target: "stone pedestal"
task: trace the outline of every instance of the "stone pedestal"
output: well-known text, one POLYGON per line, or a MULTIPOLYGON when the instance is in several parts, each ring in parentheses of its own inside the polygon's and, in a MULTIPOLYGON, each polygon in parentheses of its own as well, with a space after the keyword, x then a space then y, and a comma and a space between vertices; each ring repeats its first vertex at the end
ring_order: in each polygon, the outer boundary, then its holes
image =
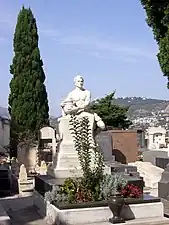
POLYGON ((56 155, 57 161, 56 163, 55 161, 51 167, 48 167, 48 174, 55 177, 56 178, 61 178, 74 177, 81 176, 81 169, 78 158, 77 152, 73 149, 73 145, 68 144, 66 145, 62 145, 60 146, 58 154, 56 155))
POLYGON ((73 139, 69 129, 69 123, 70 117, 66 116, 65 117, 61 117, 58 122, 59 122, 58 127, 59 125, 59 133, 61 140, 60 144, 58 146, 58 153, 57 151, 54 157, 52 167, 51 165, 48 169, 48 174, 56 178, 57 178, 78 177, 82 175, 82 173, 81 168, 79 163, 78 154, 74 147, 73 139))
POLYGON ((159 181, 158 186, 158 197, 163 198, 169 200, 169 163, 162 174, 161 180, 159 181))

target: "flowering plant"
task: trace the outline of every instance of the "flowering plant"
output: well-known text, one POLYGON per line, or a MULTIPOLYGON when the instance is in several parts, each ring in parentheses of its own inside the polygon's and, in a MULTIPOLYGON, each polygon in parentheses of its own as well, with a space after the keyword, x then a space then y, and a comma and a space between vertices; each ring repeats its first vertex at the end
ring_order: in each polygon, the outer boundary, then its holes
POLYGON ((140 188, 139 187, 132 184, 129 184, 127 185, 123 188, 121 188, 120 192, 123 197, 126 198, 139 198, 142 194, 142 192, 140 188))
POLYGON ((140 151, 138 154, 138 161, 143 161, 143 155, 140 151))

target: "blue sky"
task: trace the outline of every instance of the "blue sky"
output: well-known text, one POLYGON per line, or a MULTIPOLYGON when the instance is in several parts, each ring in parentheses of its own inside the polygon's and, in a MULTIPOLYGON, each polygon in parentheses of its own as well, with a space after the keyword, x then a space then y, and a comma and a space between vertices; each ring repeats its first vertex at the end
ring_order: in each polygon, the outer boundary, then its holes
POLYGON ((13 52, 12 41, 18 13, 23 4, 27 7, 30 6, 37 20, 38 31, 40 39, 39 45, 41 54, 44 64, 44 68, 46 76, 46 83, 51 115, 59 115, 60 111, 60 102, 73 87, 73 79, 77 72, 84 76, 85 80, 85 87, 92 92, 92 97, 96 98, 104 96, 116 89, 116 96, 135 96, 150 97, 162 99, 168 99, 168 91, 166 87, 166 78, 162 76, 156 56, 158 49, 152 33, 145 21, 145 14, 139 0, 132 0, 128 1, 124 0, 59 0, 55 1, 37 0, 20 0, 16 1, 10 0, 0 0, 0 63, 1 61, 0 72, 1 79, 0 86, 0 105, 7 107, 7 102, 9 91, 9 84, 11 77, 9 70, 9 66, 12 61, 13 52))

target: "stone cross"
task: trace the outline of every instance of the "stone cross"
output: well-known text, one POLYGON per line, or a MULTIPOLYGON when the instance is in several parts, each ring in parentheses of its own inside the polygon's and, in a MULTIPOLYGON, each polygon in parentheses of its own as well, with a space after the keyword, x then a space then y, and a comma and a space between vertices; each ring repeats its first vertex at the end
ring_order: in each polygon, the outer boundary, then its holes
POLYGON ((23 163, 20 167, 19 177, 19 181, 22 182, 26 182, 27 180, 27 174, 26 169, 23 163))
POLYGON ((39 170, 40 175, 46 175, 47 173, 47 166, 45 161, 41 161, 41 164, 39 170))

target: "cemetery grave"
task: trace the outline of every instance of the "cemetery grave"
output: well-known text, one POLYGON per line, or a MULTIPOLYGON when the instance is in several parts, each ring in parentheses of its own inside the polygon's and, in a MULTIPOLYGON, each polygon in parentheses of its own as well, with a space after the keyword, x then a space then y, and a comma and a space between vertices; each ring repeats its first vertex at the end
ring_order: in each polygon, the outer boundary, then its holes
MULTIPOLYGON (((53 158, 53 164, 48 168, 47 175, 39 175, 35 177, 35 205, 43 215, 44 211, 53 222, 73 225, 78 224, 106 223, 107 222, 117 223, 135 219, 135 222, 139 221, 152 220, 155 216, 157 221, 168 221, 164 216, 163 205, 160 199, 147 195, 143 194, 144 181, 139 175, 135 166, 122 164, 116 161, 112 154, 112 139, 107 131, 103 131, 99 132, 96 138, 100 148, 99 151, 93 146, 93 136, 89 136, 92 134, 93 124, 99 121, 98 125, 102 124, 101 118, 87 112, 83 112, 75 116, 65 115, 58 120, 59 135, 61 139, 57 153, 53 153, 58 156, 53 158), (118 204, 120 214, 114 211, 118 204), (94 159, 92 154, 95 154, 95 164, 92 164, 94 159), (96 176, 97 182, 92 183, 96 176), (86 143, 85 147, 80 143, 86 143), (95 189, 98 184, 99 190, 95 189), (111 216, 113 212, 114 217, 111 216), (92 153, 91 148, 94 152, 92 153)), ((65 113, 69 113, 69 106, 65 106, 65 113)), ((62 105, 64 111, 64 104, 67 104, 68 98, 62 105)), ((81 79, 79 76, 77 79, 81 79)))
MULTIPOLYGON (((110 131, 97 131, 96 137, 92 136, 94 127, 97 126, 104 127, 101 118, 96 115, 84 111, 78 115, 70 117, 67 115, 58 119, 58 133, 56 137, 54 129, 50 127, 45 127, 41 129, 41 139, 50 140, 48 144, 52 143, 52 164, 49 166, 44 160, 34 159, 36 163, 34 166, 35 174, 29 174, 25 164, 19 165, 16 159, 11 160, 11 165, 6 164, 5 169, 0 170, 1 178, 7 178, 7 174, 14 174, 18 180, 19 196, 18 202, 23 200, 23 206, 16 212, 30 212, 34 208, 40 216, 39 218, 42 223, 46 221, 56 224, 78 225, 83 224, 92 224, 96 223, 101 224, 126 222, 128 224, 136 223, 139 221, 144 224, 144 222, 151 221, 156 217, 156 221, 165 223, 169 220, 164 217, 163 203, 160 198, 143 194, 144 182, 137 170, 137 166, 124 164, 117 162, 112 150, 112 139, 110 131), (29 192, 30 188, 32 191, 28 199, 24 199, 25 194, 29 192), (122 208, 117 211, 117 205, 122 208), (85 146, 80 144, 85 142, 85 146)), ((13 210, 14 205, 12 199, 10 204, 6 205, 4 200, 0 201, 8 215, 16 221, 13 210), (9 205, 12 210, 9 210, 9 205)), ((12 190, 11 183, 6 183, 7 187, 1 189, 12 190)))
MULTIPOLYGON (((0 224, 24 225, 28 224, 37 225, 62 225, 105 225, 119 223, 134 224, 169 225, 169 183, 169 158, 163 152, 151 154, 143 155, 143 162, 146 157, 152 160, 152 165, 157 165, 164 169, 156 168, 149 163, 137 162, 137 148, 136 131, 128 129, 131 121, 127 119, 127 107, 119 107, 120 111, 125 111, 121 114, 115 110, 112 101, 115 93, 108 94, 103 109, 108 108, 106 117, 101 111, 94 109, 95 102, 91 101, 91 92, 84 88, 84 78, 78 74, 74 79, 75 87, 60 104, 62 113, 54 127, 49 126, 49 116, 48 97, 45 85, 45 73, 43 69, 43 64, 38 45, 38 35, 36 21, 30 8, 28 10, 23 6, 17 19, 17 24, 14 37, 14 57, 9 71, 12 75, 8 105, 11 122, 11 132, 9 128, 9 120, 6 129, 6 136, 4 131, 5 123, 2 124, 1 138, 5 149, 10 147, 11 153, 17 153, 17 158, 10 159, 6 154, 0 154, 0 224), (158 189, 158 198, 144 193, 144 186, 158 189), (116 117, 116 112, 123 122, 116 123, 112 122, 116 117), (112 126, 123 127, 124 128, 113 133, 112 126)), ((164 145, 165 132, 162 127, 161 144, 157 142, 157 137, 155 138, 157 146, 164 145)), ((154 146, 154 139, 151 128, 149 146, 154 146)), ((149 4, 143 3, 148 13, 153 8, 149 4)), ((159 51, 164 50, 166 38, 158 38, 164 42, 159 51)), ((165 52, 159 52, 160 57, 165 52)), ((6 118, 0 118, 3 123, 6 118)), ((163 4, 160 9, 162 14, 163 4)), ((166 13, 168 8, 164 6, 166 13)))
MULTIPOLYGON (((52 163, 49 167, 44 160, 40 161, 38 160, 35 166, 36 173, 32 174, 31 178, 24 164, 19 165, 16 159, 12 159, 10 164, 4 162, 4 157, 2 160, 2 167, 0 171, 0 177, 3 181, 4 186, 1 186, 3 194, 7 190, 10 194, 12 187, 11 176, 15 177, 18 183, 19 195, 18 201, 23 201, 23 206, 14 213, 14 200, 10 199, 10 203, 6 204, 4 199, 0 199, 0 203, 7 214, 15 221, 20 221, 14 217, 20 213, 30 212, 35 210, 39 216, 37 221, 55 223, 56 225, 61 223, 69 225, 92 224, 96 223, 101 224, 125 222, 128 224, 137 223, 139 222, 145 224, 149 221, 154 222, 151 224, 160 223, 166 224, 169 220, 164 217, 164 213, 163 204, 160 198, 143 194, 144 182, 137 170, 137 166, 124 164, 117 162, 112 151, 112 138, 109 131, 100 131, 95 138, 94 142, 93 141, 90 131, 94 127, 92 123, 103 122, 95 116, 86 113, 80 117, 72 117, 72 122, 69 117, 64 117, 59 119, 59 130, 58 139, 53 135, 55 131, 47 127, 43 128, 42 132, 51 131, 51 133, 41 134, 42 138, 51 138, 52 148, 52 163), (118 201, 121 201, 121 213, 117 215, 115 210, 118 204, 118 201), (30 190, 32 191, 28 199, 24 198, 25 194, 30 190), (89 185, 95 177, 98 182, 93 183, 93 187, 89 185), (79 160, 87 154, 87 158, 83 158, 85 165, 79 160), (95 139, 99 149, 89 143, 95 144, 95 139), (98 184, 100 189, 97 193, 95 188, 98 184), (85 149, 81 144, 85 139, 85 149), (94 165, 94 161, 93 155, 94 152, 96 160, 94 165), (75 135, 71 134, 72 130, 77 134, 75 135), (89 158, 91 162, 84 161, 89 158), (91 154, 91 148, 95 151, 91 154), (80 131, 78 133, 77 127, 79 127, 80 131), (88 171, 86 174, 84 167, 88 171), (96 171, 93 174, 92 170, 96 171), (82 151, 83 155, 80 155, 82 151)), ((22 217, 26 218, 26 215, 22 217)))

